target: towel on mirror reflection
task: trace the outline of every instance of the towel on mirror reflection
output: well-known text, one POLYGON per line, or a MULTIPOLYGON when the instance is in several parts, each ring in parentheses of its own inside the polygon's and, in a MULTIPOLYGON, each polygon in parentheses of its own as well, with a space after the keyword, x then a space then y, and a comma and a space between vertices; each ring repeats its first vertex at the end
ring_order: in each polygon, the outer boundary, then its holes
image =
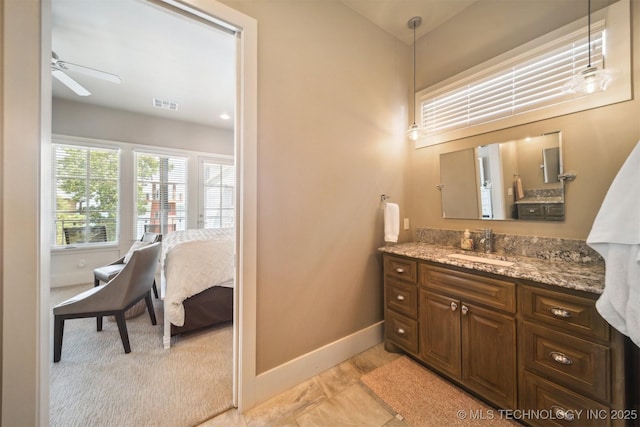
POLYGON ((587 240, 587 244, 599 253, 605 261, 605 286, 602 294, 596 303, 596 308, 605 320, 622 333, 630 337, 635 344, 640 346, 640 142, 638 142, 616 176, 607 193, 597 215, 587 240))
POLYGON ((385 236, 384 238, 385 242, 397 242, 398 238, 399 230, 399 205, 394 203, 386 203, 384 213, 384 232, 385 236))

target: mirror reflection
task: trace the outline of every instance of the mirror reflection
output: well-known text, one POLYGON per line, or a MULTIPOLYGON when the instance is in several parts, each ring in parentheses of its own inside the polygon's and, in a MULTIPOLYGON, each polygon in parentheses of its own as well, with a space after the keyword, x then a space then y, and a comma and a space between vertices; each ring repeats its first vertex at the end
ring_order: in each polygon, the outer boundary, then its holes
POLYGON ((564 183, 559 177, 562 173, 561 132, 555 132, 536 137, 485 145, 440 155, 441 182, 439 186, 442 198, 442 218, 498 220, 528 220, 559 221, 564 220, 564 183))

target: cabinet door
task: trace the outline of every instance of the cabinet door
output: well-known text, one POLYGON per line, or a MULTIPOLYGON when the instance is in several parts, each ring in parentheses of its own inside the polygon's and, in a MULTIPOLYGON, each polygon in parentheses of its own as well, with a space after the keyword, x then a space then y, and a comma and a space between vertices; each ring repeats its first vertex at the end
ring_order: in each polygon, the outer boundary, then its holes
POLYGON ((460 320, 460 301, 453 298, 446 297, 426 291, 421 288, 419 306, 420 314, 420 354, 423 360, 431 366, 459 379, 461 373, 460 320))
POLYGON ((469 304, 463 302, 460 308, 462 321, 462 346, 463 350, 462 365, 462 380, 465 385, 502 407, 509 408, 516 408, 516 341, 515 337, 516 329, 514 318, 469 304))

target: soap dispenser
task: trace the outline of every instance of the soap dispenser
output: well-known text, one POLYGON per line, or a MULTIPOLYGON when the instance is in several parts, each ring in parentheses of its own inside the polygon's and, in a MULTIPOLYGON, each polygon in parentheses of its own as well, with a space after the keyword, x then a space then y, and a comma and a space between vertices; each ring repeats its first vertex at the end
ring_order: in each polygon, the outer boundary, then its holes
POLYGON ((463 236, 461 240, 461 249, 466 250, 473 250, 474 243, 470 233, 468 229, 465 229, 463 236))

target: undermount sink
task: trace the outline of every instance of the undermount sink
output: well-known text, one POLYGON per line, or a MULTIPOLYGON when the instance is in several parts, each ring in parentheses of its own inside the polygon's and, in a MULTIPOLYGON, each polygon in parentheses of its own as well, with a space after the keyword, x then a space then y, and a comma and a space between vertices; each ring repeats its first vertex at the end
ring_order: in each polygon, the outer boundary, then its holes
POLYGON ((511 266, 514 264, 513 262, 495 259, 469 255, 461 254, 449 254, 448 257, 469 261, 481 263, 490 264, 501 266, 505 266, 506 267, 511 266))

